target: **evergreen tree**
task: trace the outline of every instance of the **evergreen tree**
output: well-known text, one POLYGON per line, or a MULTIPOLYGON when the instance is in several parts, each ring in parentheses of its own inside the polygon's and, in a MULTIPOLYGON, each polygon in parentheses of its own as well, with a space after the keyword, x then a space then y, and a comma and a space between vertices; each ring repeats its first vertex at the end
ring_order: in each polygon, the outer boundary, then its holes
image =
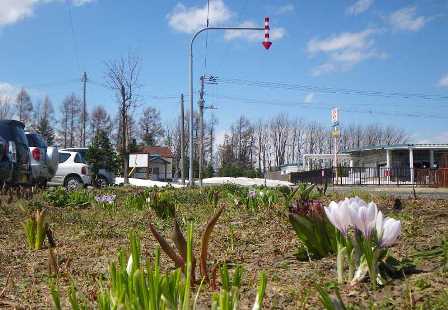
POLYGON ((42 135, 46 141, 48 145, 53 145, 55 141, 55 131, 51 124, 54 120, 53 114, 54 112, 52 104, 49 98, 45 97, 42 107, 39 107, 38 112, 35 117, 36 117, 35 124, 35 131, 42 135))
POLYGON ((94 138, 92 143, 89 147, 87 151, 86 158, 87 162, 91 165, 94 176, 96 177, 100 169, 106 169, 110 171, 115 172, 117 168, 117 156, 108 137, 107 133, 103 130, 98 130, 94 138))

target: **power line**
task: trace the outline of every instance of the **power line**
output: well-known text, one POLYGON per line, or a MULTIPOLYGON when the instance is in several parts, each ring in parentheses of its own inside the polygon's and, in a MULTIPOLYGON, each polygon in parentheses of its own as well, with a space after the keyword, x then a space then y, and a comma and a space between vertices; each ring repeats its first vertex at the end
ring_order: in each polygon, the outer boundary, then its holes
MULTIPOLYGON (((269 101, 260 99, 246 98, 235 97, 227 96, 209 96, 218 99, 237 101, 242 101, 246 103, 253 104, 263 104, 276 106, 287 107, 302 106, 308 109, 313 109, 324 110, 328 111, 332 106, 332 105, 325 106, 325 103, 318 103, 296 102, 285 102, 281 100, 275 101, 269 101)), ((349 113, 355 113, 377 115, 382 115, 386 116, 418 118, 439 119, 448 119, 448 117, 441 116, 440 114, 433 114, 411 113, 404 113, 400 111, 387 112, 383 111, 370 110, 365 110, 345 108, 340 108, 340 110, 349 113)))
POLYGON ((81 74, 81 69, 79 57, 78 47, 76 38, 74 25, 71 7, 70 3, 67 0, 66 4, 68 9, 69 21, 71 29, 71 34, 73 43, 73 47, 75 56, 75 61, 78 69, 78 73, 81 74))
POLYGON ((339 88, 325 87, 313 85, 301 84, 293 84, 277 82, 255 81, 233 78, 229 79, 217 77, 213 77, 218 83, 227 84, 233 84, 241 86, 261 87, 271 89, 297 90, 299 91, 332 94, 357 95, 363 96, 393 98, 413 99, 430 100, 448 100, 448 96, 435 94, 415 93, 395 92, 391 92, 376 90, 365 90, 355 89, 339 88))

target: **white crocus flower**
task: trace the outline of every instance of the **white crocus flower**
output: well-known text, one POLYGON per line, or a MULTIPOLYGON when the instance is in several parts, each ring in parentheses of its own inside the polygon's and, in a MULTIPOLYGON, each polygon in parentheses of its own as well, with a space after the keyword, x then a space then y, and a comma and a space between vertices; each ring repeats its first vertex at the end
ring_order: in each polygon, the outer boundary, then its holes
POLYGON ((382 231, 381 238, 379 238, 381 247, 388 247, 394 244, 396 241, 400 233, 401 229, 401 222, 392 218, 386 218, 383 223, 382 227, 382 231))
POLYGON ((375 203, 371 202, 368 204, 356 197, 357 199, 352 201, 350 205, 351 216, 353 225, 362 233, 364 237, 368 239, 370 236, 372 231, 376 226, 376 221, 378 213, 378 209, 375 203))
POLYGON ((129 276, 130 275, 131 275, 133 263, 133 260, 132 253, 129 257, 126 270, 129 276))
POLYGON ((324 208, 326 214, 329 220, 343 235, 347 234, 348 230, 352 223, 351 220, 350 211, 346 202, 347 201, 342 201, 338 203, 332 201, 329 206, 324 208))

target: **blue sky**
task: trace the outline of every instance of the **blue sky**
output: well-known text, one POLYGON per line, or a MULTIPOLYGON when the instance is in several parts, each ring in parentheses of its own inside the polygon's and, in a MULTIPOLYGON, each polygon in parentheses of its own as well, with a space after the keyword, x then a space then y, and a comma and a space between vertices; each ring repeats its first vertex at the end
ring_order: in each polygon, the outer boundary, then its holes
MULTIPOLYGON (((410 133, 414 142, 448 142, 448 1, 438 0, 407 1, 351 0, 338 1, 238 0, 210 0, 210 25, 233 26, 250 25, 263 26, 263 18, 270 15, 272 47, 268 52, 262 46, 263 33, 210 32, 199 37, 195 44, 195 90, 199 85, 199 76, 204 73, 217 76, 224 81, 234 79, 292 84, 294 89, 246 86, 233 83, 207 85, 207 103, 220 108, 215 112, 221 132, 242 114, 254 120, 286 111, 290 116, 328 123, 331 106, 341 107, 341 125, 352 123, 377 123, 402 127, 410 133), (345 93, 344 89, 380 92, 381 97, 358 92, 345 93), (430 94, 430 100, 414 96, 403 98, 406 93, 430 94), (322 92, 323 88, 330 88, 331 92, 322 92), (385 96, 398 92, 401 96, 385 96)), ((132 53, 142 59, 140 108, 149 105, 159 108, 165 123, 174 121, 178 112, 178 97, 188 90, 188 46, 193 31, 205 24, 207 9, 205 0, 160 1, 54 0, 0 0, 0 92, 10 94, 23 86, 29 89, 35 102, 48 93, 56 107, 71 91, 81 95, 80 75, 86 71, 91 81, 88 85, 88 107, 102 104, 113 114, 117 109, 114 94, 100 85, 104 82, 105 62, 132 53)))

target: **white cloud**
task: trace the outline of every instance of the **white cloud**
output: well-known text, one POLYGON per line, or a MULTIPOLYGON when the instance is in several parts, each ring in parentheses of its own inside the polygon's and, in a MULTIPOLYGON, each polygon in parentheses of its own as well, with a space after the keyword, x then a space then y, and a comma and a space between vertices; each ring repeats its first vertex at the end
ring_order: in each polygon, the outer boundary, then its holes
POLYGON ((448 73, 445 75, 439 80, 438 85, 442 87, 448 87, 448 73))
POLYGON ((373 58, 385 58, 386 54, 378 51, 375 47, 373 36, 379 31, 371 28, 365 30, 360 32, 347 32, 332 36, 322 39, 314 38, 309 41, 307 45, 307 51, 310 56, 314 56, 318 54, 323 54, 326 59, 323 63, 312 70, 312 74, 316 76, 337 71, 345 71, 350 69, 355 65, 365 60, 373 58))
POLYGON ((295 6, 292 4, 285 4, 275 9, 274 14, 277 15, 283 15, 293 13, 295 10, 295 6))
POLYGON ((313 93, 308 93, 304 98, 304 103, 312 103, 314 99, 315 94, 313 93))
POLYGON ((448 143, 448 131, 444 131, 446 132, 440 132, 436 134, 431 135, 425 134, 424 135, 418 134, 413 135, 412 140, 417 141, 414 143, 421 143, 425 144, 436 143, 448 143))
POLYGON ((424 27, 429 20, 429 18, 424 16, 417 16, 416 11, 416 6, 409 6, 411 7, 406 7, 396 11, 391 14, 388 19, 389 22, 392 27, 397 30, 412 31, 417 31, 424 27))
MULTIPOLYGON (((260 31, 255 31, 249 30, 245 31, 237 30, 226 30, 224 36, 225 40, 229 41, 236 39, 244 39, 251 42, 259 41, 263 41, 264 37, 264 32, 260 31)), ((285 29, 281 27, 274 27, 276 28, 271 28, 270 33, 270 40, 274 41, 280 39, 284 37, 286 33, 285 29)), ((260 27, 260 25, 252 21, 245 21, 238 26, 241 27, 260 27)))
POLYGON ((37 2, 33 0, 2 0, 0 4, 0 25, 12 24, 25 18, 32 15, 33 11, 33 6, 37 2))
POLYGON ((0 97, 4 97, 15 98, 20 89, 17 87, 9 83, 5 82, 0 82, 0 97))
MULTIPOLYGON (((36 6, 41 4, 53 2, 60 2, 63 0, 1 0, 0 5, 0 26, 5 25, 13 24, 33 15, 34 10, 36 6)), ((71 3, 76 6, 81 6, 88 3, 92 2, 94 0, 71 0, 71 3)))
MULTIPOLYGON (((191 33, 201 28, 206 26, 206 22, 208 10, 206 5, 202 7, 187 7, 181 3, 178 3, 171 12, 167 16, 169 25, 175 30, 180 32, 191 33)), ((223 0, 210 0, 210 13, 209 15, 210 25, 219 25, 229 21, 234 14, 225 4, 223 0)))
POLYGON ((72 0, 73 5, 76 6, 82 6, 84 5, 92 2, 96 0, 72 0))
POLYGON ((346 10, 346 14, 351 15, 358 15, 366 11, 371 7, 374 2, 374 0, 357 0, 353 5, 349 6, 346 10))

